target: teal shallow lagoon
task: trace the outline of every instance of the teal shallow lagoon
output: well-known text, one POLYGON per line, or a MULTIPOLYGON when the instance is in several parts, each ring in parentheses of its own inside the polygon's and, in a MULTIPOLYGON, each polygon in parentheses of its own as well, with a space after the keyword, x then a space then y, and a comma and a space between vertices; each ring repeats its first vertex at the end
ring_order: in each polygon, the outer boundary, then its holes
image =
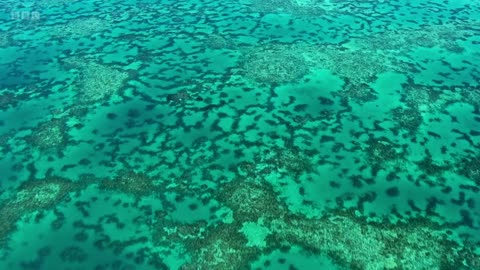
POLYGON ((96 1, 40 0, 31 2, 3 1, 0 29, 0 245, 0 267, 7 269, 306 269, 480 269, 479 231, 480 221, 480 79, 480 5, 470 1, 305 1, 283 0, 202 1, 96 1))

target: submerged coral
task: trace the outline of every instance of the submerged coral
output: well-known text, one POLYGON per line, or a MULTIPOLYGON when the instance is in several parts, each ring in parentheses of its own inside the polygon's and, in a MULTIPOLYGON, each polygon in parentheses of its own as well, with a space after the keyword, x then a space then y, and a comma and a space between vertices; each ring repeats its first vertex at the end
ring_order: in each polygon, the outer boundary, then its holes
POLYGON ((14 93, 13 93, 9 91, 1 91, 0 94, 0 109, 1 111, 6 110, 17 105, 19 101, 14 93))
POLYGON ((187 244, 189 248, 197 251, 193 254, 192 263, 185 264, 182 268, 191 270, 196 269, 205 269, 226 270, 241 269, 248 268, 249 264, 259 253, 257 249, 247 246, 247 239, 239 231, 239 229, 234 226, 222 224, 217 227, 213 230, 207 231, 204 237, 191 241, 187 244))
POLYGON ((4 47, 9 45, 10 41, 9 42, 10 37, 7 33, 3 32, 1 33, 0 34, 0 47, 4 47))
POLYGON ((77 191, 84 187, 86 183, 74 182, 68 179, 53 176, 49 176, 42 179, 29 180, 21 184, 17 189, 13 196, 2 201, 0 205, 0 240, 4 241, 15 228, 15 223, 23 216, 32 212, 50 209, 54 207, 63 200, 71 192, 77 191))
POLYGON ((471 85, 465 85, 467 86, 463 86, 455 87, 455 92, 459 91, 461 98, 459 101, 468 103, 473 105, 480 109, 480 86, 476 85, 475 86, 471 85))
POLYGON ((212 34, 207 36, 204 43, 207 48, 214 49, 221 49, 229 47, 230 43, 224 36, 216 34, 212 34))
POLYGON ((350 216, 341 214, 334 217, 326 217, 319 220, 302 220, 294 219, 289 221, 277 220, 272 223, 272 231, 277 232, 273 235, 276 241, 283 241, 292 245, 297 244, 306 248, 328 256, 339 265, 353 269, 383 270, 388 269, 446 269, 443 267, 461 267, 463 258, 455 253, 455 249, 462 249, 456 243, 447 240, 447 236, 445 232, 424 226, 403 224, 397 226, 369 224, 350 216))
POLYGON ((288 0, 253 0, 252 3, 251 10, 257 12, 265 12, 269 13, 282 12, 291 12, 294 10, 295 6, 293 2, 294 1, 288 0))
POLYGON ((26 137, 28 143, 33 146, 37 147, 42 151, 46 153, 52 152, 57 154, 61 156, 68 142, 68 134, 65 119, 61 118, 55 118, 48 121, 43 122, 38 125, 32 130, 32 134, 26 137))
POLYGON ((113 95, 119 92, 128 77, 128 73, 112 67, 93 62, 87 59, 77 58, 70 58, 65 61, 65 67, 77 69, 79 73, 79 75, 76 81, 75 88, 79 102, 89 104, 105 100, 109 98, 113 95))
POLYGON ((177 105, 182 105, 188 101, 193 99, 193 98, 190 93, 186 90, 181 90, 177 92, 172 94, 168 94, 165 99, 169 102, 171 102, 177 105))
POLYGON ((423 122, 422 116, 417 109, 409 108, 403 108, 399 107, 392 110, 391 109, 391 113, 396 124, 396 129, 402 130, 406 130, 409 135, 415 135, 418 129, 423 122))
POLYGON ((286 170, 288 172, 295 174, 299 174, 304 172, 308 172, 312 171, 313 167, 311 160, 306 156, 300 152, 296 150, 292 149, 276 149, 276 155, 268 162, 272 162, 277 168, 286 170))
POLYGON ((392 66, 390 60, 379 53, 361 50, 348 49, 338 46, 309 46, 305 48, 308 59, 323 68, 330 69, 332 73, 348 80, 350 84, 357 86, 365 86, 376 78, 378 74, 392 70, 392 66))
POLYGON ((392 142, 388 139, 384 137, 380 138, 375 138, 371 137, 367 142, 367 146, 365 150, 369 161, 374 164, 380 164, 386 161, 390 161, 395 160, 402 157, 402 153, 397 145, 392 142))
POLYGON ((155 179, 143 173, 139 173, 132 171, 126 170, 122 170, 112 179, 104 179, 101 183, 99 188, 107 190, 112 190, 128 194, 133 195, 139 198, 143 196, 153 195, 162 187, 154 184, 155 179))
POLYGON ((339 91, 334 94, 339 96, 343 99, 348 101, 351 100, 361 104, 371 101, 375 100, 377 97, 377 93, 368 85, 363 83, 359 84, 355 84, 353 83, 347 82, 343 88, 339 91))
POLYGON ((255 12, 276 13, 284 13, 301 16, 316 16, 325 14, 323 7, 319 2, 315 1, 289 0, 252 0, 251 11, 255 12))
POLYGON ((110 28, 110 26, 108 22, 102 19, 93 17, 88 17, 86 18, 79 18, 68 21, 66 23, 62 24, 55 25, 51 31, 51 34, 56 37, 67 37, 74 38, 87 37, 93 34, 104 31, 110 28))
POLYGON ((39 210, 49 208, 55 206, 60 201, 69 193, 77 189, 81 185, 64 178, 50 176, 39 180, 33 180, 25 182, 19 187, 17 192, 14 197, 12 197, 8 204, 8 207, 16 209, 16 211, 21 212, 39 210))
POLYGON ((239 269, 248 268, 249 264, 259 256, 261 252, 267 250, 286 249, 294 245, 300 246, 318 255, 328 256, 339 266, 354 269, 383 270, 388 269, 460 269, 477 264, 479 259, 474 256, 472 247, 463 247, 448 239, 448 235, 444 229, 426 219, 419 219, 400 224, 370 223, 348 211, 335 211, 320 218, 308 218, 290 213, 282 203, 276 199, 277 195, 266 182, 252 182, 241 180, 227 184, 218 195, 218 199, 234 211, 234 223, 211 226, 198 236, 187 241, 187 247, 193 255, 190 263, 185 264, 183 269, 239 269), (247 232, 249 226, 253 231, 247 232), (466 260, 465 254, 470 254, 466 260))
POLYGON ((243 67, 246 77, 262 83, 275 84, 292 82, 303 77, 309 72, 309 68, 305 60, 301 54, 296 53, 288 47, 274 46, 275 47, 251 51, 245 57, 243 67))
POLYGON ((441 111, 445 106, 445 101, 439 97, 441 97, 442 91, 438 87, 434 87, 416 84, 412 83, 409 83, 403 86, 402 98, 408 106, 419 111, 424 112, 424 111, 428 112, 441 111))
POLYGON ((468 178, 473 181, 478 185, 480 185, 480 156, 468 156, 463 158, 462 158, 458 164, 458 169, 457 169, 460 174, 468 178))
POLYGON ((254 162, 245 161, 238 164, 238 171, 240 175, 249 177, 260 180, 273 172, 280 173, 284 173, 288 175, 299 176, 303 173, 308 173, 312 171, 314 167, 311 161, 306 154, 299 150, 294 148, 284 147, 278 147, 274 146, 268 152, 256 155, 254 162))
POLYGON ((217 195, 220 201, 224 202, 226 206, 232 209, 234 214, 234 219, 238 222, 251 221, 255 221, 261 218, 270 219, 286 213, 283 205, 278 202, 276 195, 271 186, 269 185, 246 180, 242 180, 241 184, 237 182, 228 183, 221 188, 217 195))
POLYGON ((465 49, 458 44, 458 40, 467 36, 468 32, 463 29, 465 25, 445 24, 437 25, 431 24, 427 24, 418 29, 409 29, 391 30, 376 34, 374 34, 368 37, 356 40, 357 45, 364 49, 385 51, 390 50, 396 50, 405 51, 415 49, 418 47, 432 48, 437 46, 446 49, 451 52, 460 53, 465 49))

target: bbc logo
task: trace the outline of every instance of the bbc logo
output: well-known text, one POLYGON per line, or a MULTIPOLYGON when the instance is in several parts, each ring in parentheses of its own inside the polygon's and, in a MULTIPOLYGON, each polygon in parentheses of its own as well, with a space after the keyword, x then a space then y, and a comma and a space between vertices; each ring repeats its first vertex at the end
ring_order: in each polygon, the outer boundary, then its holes
POLYGON ((12 11, 10 14, 10 18, 13 20, 19 20, 32 21, 39 20, 40 18, 40 12, 36 11, 12 11))

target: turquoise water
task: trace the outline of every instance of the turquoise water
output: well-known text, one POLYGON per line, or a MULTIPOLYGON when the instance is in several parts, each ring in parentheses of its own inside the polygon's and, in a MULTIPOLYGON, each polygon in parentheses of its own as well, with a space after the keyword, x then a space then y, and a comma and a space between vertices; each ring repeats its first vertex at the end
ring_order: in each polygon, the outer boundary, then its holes
POLYGON ((480 269, 480 4, 474 1, 290 0, 186 0, 180 1, 2 0, 0 11, 0 269, 29 269, 41 270, 214 269, 437 270, 480 269))

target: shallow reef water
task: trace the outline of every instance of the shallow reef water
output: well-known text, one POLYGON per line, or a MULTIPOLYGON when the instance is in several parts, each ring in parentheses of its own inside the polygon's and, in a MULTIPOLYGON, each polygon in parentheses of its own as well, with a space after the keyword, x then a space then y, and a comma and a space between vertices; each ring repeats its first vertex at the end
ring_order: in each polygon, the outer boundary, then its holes
POLYGON ((1 0, 0 12, 0 269, 23 270, 139 270, 162 269, 197 270, 284 269, 369 270, 480 270, 480 2, 459 0, 119 0, 1 0))

